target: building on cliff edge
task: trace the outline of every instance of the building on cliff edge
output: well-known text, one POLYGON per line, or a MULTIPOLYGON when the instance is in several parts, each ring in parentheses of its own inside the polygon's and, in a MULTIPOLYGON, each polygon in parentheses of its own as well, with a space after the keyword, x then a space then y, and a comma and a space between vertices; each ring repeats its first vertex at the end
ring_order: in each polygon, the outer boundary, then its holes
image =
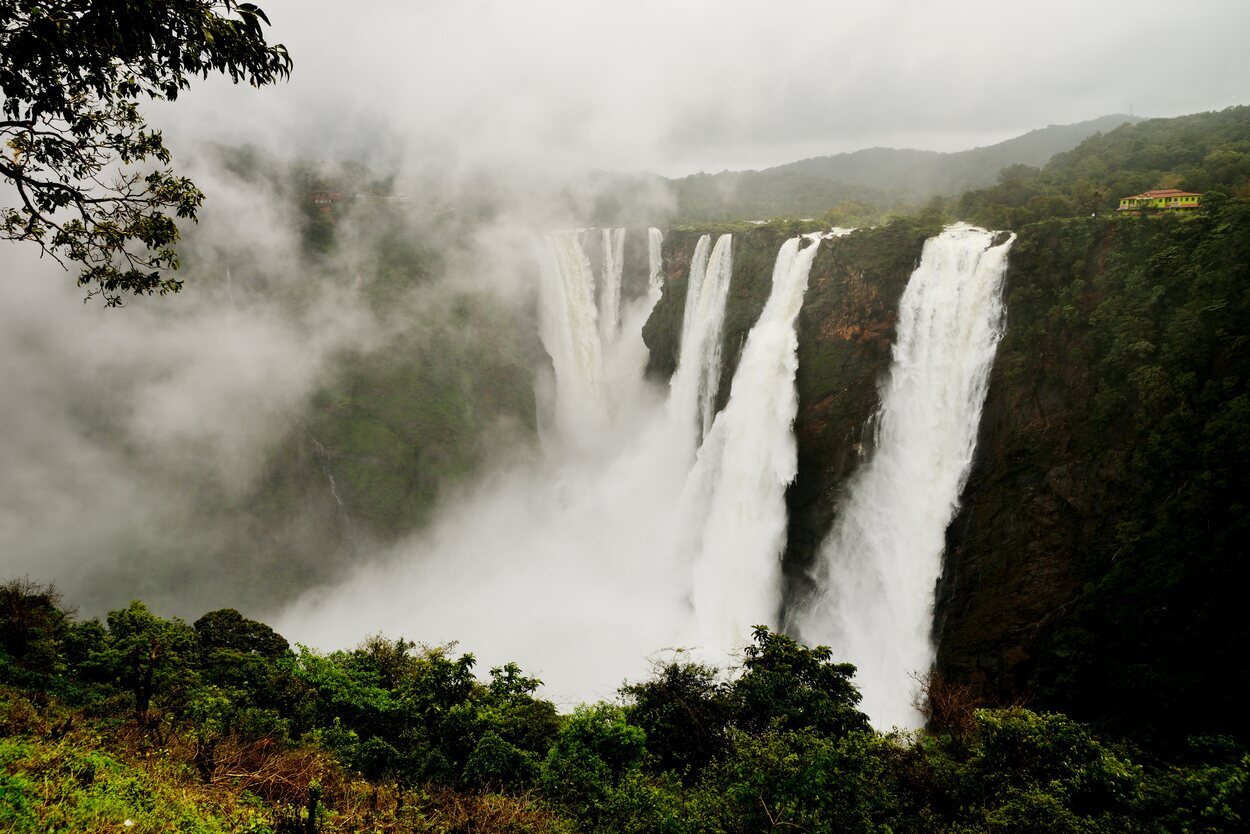
POLYGON ((1121 198, 1119 202, 1118 212, 1138 212, 1146 210, 1186 211, 1196 209, 1200 206, 1202 195, 1198 193, 1186 192, 1173 188, 1147 191, 1137 195, 1121 198))

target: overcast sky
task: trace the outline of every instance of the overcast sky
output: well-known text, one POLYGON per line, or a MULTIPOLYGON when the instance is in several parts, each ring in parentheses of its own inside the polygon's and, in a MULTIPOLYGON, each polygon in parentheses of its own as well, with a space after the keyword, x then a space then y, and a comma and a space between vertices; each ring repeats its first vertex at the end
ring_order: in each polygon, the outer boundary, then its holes
POLYGON ((954 150, 998 141, 1034 128, 1130 111, 1147 116, 1183 114, 1250 102, 1250 3, 1245 0, 1027 0, 800 2, 521 0, 478 2, 263 0, 273 38, 287 44, 295 60, 294 78, 280 89, 226 91, 222 83, 201 84, 160 116, 176 133, 276 145, 319 156, 377 148, 410 151, 429 158, 543 160, 621 170, 651 170, 670 175, 760 166, 876 145, 954 150))

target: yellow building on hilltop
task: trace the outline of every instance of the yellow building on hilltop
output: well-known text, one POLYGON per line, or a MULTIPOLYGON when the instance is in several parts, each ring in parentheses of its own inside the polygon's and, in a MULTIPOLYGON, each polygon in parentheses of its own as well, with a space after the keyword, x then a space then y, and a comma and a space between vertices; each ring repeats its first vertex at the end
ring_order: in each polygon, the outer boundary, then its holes
POLYGON ((1202 194, 1186 192, 1173 188, 1147 191, 1140 194, 1120 199, 1118 210, 1123 211, 1159 210, 1180 211, 1196 209, 1200 206, 1202 194))

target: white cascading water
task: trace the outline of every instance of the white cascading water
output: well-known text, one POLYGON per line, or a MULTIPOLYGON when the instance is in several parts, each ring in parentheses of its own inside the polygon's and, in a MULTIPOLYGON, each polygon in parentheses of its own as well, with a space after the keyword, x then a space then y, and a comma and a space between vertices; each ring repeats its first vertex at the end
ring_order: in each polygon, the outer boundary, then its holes
POLYGON ((556 377, 555 416, 556 430, 561 436, 575 440, 596 433, 607 420, 603 380, 604 367, 594 294, 593 274, 582 244, 580 231, 549 232, 544 237, 539 309, 540 338, 551 359, 556 377))
MULTIPOLYGON (((662 234, 659 229, 653 227, 648 230, 648 289, 646 293, 628 302, 622 301, 620 307, 621 326, 614 341, 605 340, 605 361, 608 366, 608 377, 619 382, 608 392, 618 409, 624 403, 637 401, 640 389, 647 386, 644 377, 650 353, 643 339, 642 330, 663 294, 663 279, 661 257, 662 234)), ((617 270, 621 269, 623 262, 617 259, 617 270)))
POLYGON ((1012 238, 993 247, 993 232, 958 223, 928 241, 900 302, 892 366, 883 390, 872 457, 850 482, 847 500, 819 554, 814 578, 821 594, 794 618, 800 636, 806 643, 831 645, 837 658, 855 663, 865 711, 877 728, 914 728, 924 723, 916 702, 919 676, 925 676, 933 663, 932 622, 935 587, 940 573, 946 533, 971 466, 990 371, 1003 326, 1002 279, 1012 238))
POLYGON ((709 256, 706 252, 710 238, 706 234, 699 240, 691 263, 677 368, 671 381, 670 413, 680 431, 697 430, 696 442, 710 430, 721 371, 722 331, 732 269, 732 234, 723 234, 718 239, 709 256))
POLYGON ((651 226, 648 230, 648 288, 649 310, 659 301, 663 291, 662 252, 663 235, 660 229, 651 226))
POLYGON ((777 625, 781 597, 781 556, 786 543, 787 515, 784 493, 797 472, 797 451, 792 429, 798 405, 795 377, 798 364, 796 323, 820 239, 811 235, 812 243, 800 251, 801 238, 792 238, 780 248, 773 271, 771 292, 758 321, 749 334, 734 376, 728 404, 715 418, 687 482, 680 512, 694 533, 681 544, 693 555, 691 602, 694 614, 694 642, 714 661, 723 661, 749 639, 754 624, 777 625))
POLYGON ((605 344, 615 341, 620 331, 621 323, 621 295, 623 268, 623 252, 625 228, 602 229, 603 265, 602 289, 600 297, 600 323, 603 340, 605 344))
MULTIPOLYGON (((367 564, 353 580, 310 594, 288 611, 282 625, 313 644, 341 648, 377 629, 435 643, 459 639, 489 666, 513 660, 548 682, 544 694, 568 705, 613 696, 622 678, 639 680, 648 674, 651 653, 691 637, 690 585, 696 550, 677 550, 683 489, 696 458, 701 420, 714 406, 731 263, 731 237, 699 240, 692 262, 678 372, 666 392, 643 377, 646 349, 640 336, 651 296, 623 302, 621 337, 609 344, 601 341, 594 283, 583 245, 597 233, 561 232, 545 236, 541 242, 540 332, 555 371, 552 398, 557 413, 541 457, 521 459, 484 479, 466 500, 447 503, 424 531, 397 545, 393 558, 367 564)), ((732 516, 739 492, 759 489, 763 526, 775 530, 785 510, 774 502, 784 488, 790 390, 779 380, 769 403, 754 402, 748 388, 765 396, 766 382, 749 383, 743 370, 730 395, 743 415, 714 433, 728 444, 718 463, 720 516, 732 516), (738 473, 741 453, 727 448, 740 442, 768 460, 754 458, 761 472, 774 468, 775 488, 738 473)), ((762 594, 735 640, 744 640, 757 610, 774 619, 778 595, 774 589, 762 594)), ((734 558, 767 564, 777 556, 773 537, 742 534, 761 543, 757 556, 735 553, 734 558)), ((658 234, 649 234, 653 288, 660 282, 658 234)), ((763 353, 765 327, 758 326, 749 354, 763 353)), ((777 300, 766 319, 784 318, 777 300)), ((731 591, 746 593, 746 582, 731 591)))

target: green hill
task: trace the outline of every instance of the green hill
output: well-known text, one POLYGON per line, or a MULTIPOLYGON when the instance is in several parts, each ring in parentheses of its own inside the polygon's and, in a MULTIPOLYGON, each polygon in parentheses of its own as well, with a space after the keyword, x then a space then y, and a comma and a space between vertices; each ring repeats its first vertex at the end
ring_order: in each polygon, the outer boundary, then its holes
POLYGON ((895 208, 920 202, 937 195, 949 195, 994 184, 999 170, 1011 165, 1042 166, 1056 154, 1070 150, 1090 137, 1138 120, 1126 115, 1111 115, 1070 125, 1052 125, 993 145, 953 153, 882 148, 811 158, 763 170, 698 174, 673 181, 679 219, 685 222, 803 215, 820 216, 842 203, 859 202, 878 209, 895 208))
POLYGON ((1014 228, 1047 218, 1084 216, 1116 209, 1119 198, 1158 187, 1176 187, 1195 192, 1216 192, 1235 197, 1250 197, 1250 105, 1168 119, 1150 119, 1090 138, 1071 150, 1056 156, 1042 169, 1016 165, 1002 170, 994 186, 965 193, 958 203, 958 216, 998 228, 1014 228))

